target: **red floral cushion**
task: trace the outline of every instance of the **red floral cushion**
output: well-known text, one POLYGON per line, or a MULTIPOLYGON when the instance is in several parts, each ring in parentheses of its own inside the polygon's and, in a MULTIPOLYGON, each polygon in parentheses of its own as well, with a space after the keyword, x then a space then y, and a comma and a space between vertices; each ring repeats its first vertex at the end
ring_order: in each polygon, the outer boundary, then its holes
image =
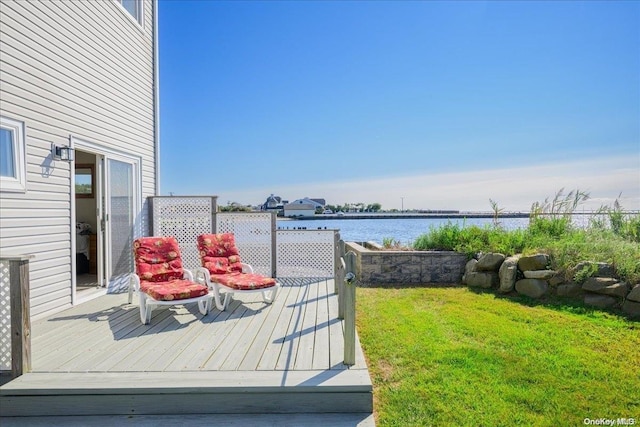
POLYGON ((222 234, 204 234, 197 237, 198 247, 202 266, 208 269, 211 274, 223 274, 242 271, 241 259, 237 248, 235 244, 235 239, 233 233, 226 233, 222 234))
POLYGON ((275 279, 256 274, 235 272, 233 273, 211 275, 211 280, 215 282, 223 284, 231 288, 239 290, 250 290, 267 288, 275 286, 276 282, 275 279))
POLYGON ((135 240, 133 244, 134 259, 136 272, 142 281, 155 282, 164 282, 182 278, 184 274, 180 253, 179 245, 174 237, 144 237, 135 240))
POLYGON ((169 301, 186 299, 200 297, 208 294, 208 286, 187 280, 179 279, 170 281, 158 282, 141 281, 140 285, 141 291, 147 294, 156 300, 163 301, 169 301))

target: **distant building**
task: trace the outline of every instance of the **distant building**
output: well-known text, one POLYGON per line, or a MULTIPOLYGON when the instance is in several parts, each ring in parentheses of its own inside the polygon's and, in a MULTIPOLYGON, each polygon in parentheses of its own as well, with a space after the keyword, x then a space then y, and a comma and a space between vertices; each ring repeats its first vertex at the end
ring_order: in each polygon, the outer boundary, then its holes
POLYGON ((313 199, 306 197, 305 198, 294 200, 296 201, 291 202, 291 204, 306 204, 311 205, 315 208, 319 208, 324 209, 324 207, 326 203, 325 199, 321 199, 317 198, 313 199))
POLYGON ((305 197, 284 205, 284 217, 309 216, 314 216, 317 209, 323 210, 326 203, 324 199, 313 199, 305 197))
POLYGON ((272 193, 266 200, 264 204, 260 205, 260 209, 264 211, 276 210, 279 211, 283 210, 284 205, 289 201, 283 200, 280 196, 276 196, 272 193))
POLYGON ((294 202, 284 205, 284 216, 287 217, 311 216, 315 215, 316 208, 315 205, 307 203, 299 203, 294 202))

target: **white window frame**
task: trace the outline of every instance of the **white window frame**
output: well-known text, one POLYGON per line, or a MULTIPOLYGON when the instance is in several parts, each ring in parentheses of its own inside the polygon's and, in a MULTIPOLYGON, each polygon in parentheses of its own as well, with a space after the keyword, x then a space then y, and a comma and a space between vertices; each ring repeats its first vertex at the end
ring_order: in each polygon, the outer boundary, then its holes
POLYGON ((141 27, 143 27, 144 17, 144 4, 143 0, 135 0, 137 7, 138 13, 138 17, 134 16, 126 9, 122 3, 122 0, 114 0, 125 14, 137 24, 141 27))
POLYGON ((16 177, 0 176, 0 191, 5 192, 26 192, 26 173, 25 150, 25 127, 24 122, 17 121, 0 115, 0 128, 10 130, 13 136, 12 142, 13 146, 13 163, 16 177))

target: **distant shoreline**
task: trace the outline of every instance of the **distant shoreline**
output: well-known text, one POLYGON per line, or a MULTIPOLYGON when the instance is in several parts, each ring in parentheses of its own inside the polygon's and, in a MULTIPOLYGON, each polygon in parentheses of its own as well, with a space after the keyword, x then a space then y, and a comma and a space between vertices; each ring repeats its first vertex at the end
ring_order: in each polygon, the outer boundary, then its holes
MULTIPOLYGON (((333 214, 326 214, 310 216, 303 216, 283 218, 278 219, 305 220, 330 220, 353 219, 409 219, 440 218, 444 219, 465 218, 493 218, 495 214, 491 213, 442 213, 438 214, 434 213, 348 213, 343 215, 333 214)), ((528 213, 518 212, 516 213, 506 213, 498 215, 501 218, 527 218, 531 215, 528 213)))
MULTIPOLYGON (((494 218, 495 214, 490 212, 461 212, 459 213, 347 213, 342 215, 334 214, 325 214, 310 216, 286 217, 279 217, 278 220, 331 220, 354 219, 426 219, 453 219, 476 218, 494 218)), ((498 214, 498 218, 530 218, 530 212, 511 212, 498 214)), ((573 212, 572 215, 593 215, 597 212, 588 211, 590 212, 573 212)))

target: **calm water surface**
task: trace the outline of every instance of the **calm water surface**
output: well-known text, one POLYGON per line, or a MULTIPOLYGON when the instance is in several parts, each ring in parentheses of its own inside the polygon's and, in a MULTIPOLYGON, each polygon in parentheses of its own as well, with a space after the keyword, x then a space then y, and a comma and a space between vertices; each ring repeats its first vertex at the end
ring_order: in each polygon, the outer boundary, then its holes
MULTIPOLYGON (((336 229, 340 231, 342 239, 346 241, 372 241, 382 244, 384 238, 393 238, 403 244, 411 244, 416 238, 425 233, 432 227, 438 227, 450 223, 462 225, 474 225, 483 226, 493 224, 493 220, 489 218, 457 219, 435 218, 399 218, 397 219, 342 219, 320 220, 277 220, 277 227, 283 229, 293 229, 298 228, 315 229, 319 228, 336 229)), ((507 229, 526 228, 529 224, 529 218, 505 218, 500 221, 501 225, 507 229)))

